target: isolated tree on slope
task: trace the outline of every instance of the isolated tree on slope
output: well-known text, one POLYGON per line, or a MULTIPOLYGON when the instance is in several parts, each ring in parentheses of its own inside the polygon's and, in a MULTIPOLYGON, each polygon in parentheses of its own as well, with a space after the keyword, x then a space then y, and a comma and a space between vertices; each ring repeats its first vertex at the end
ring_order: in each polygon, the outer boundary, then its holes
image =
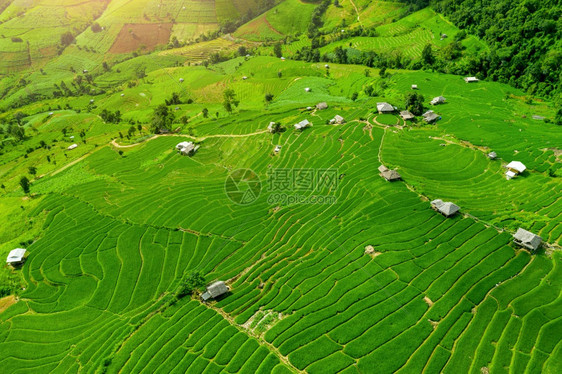
POLYGON ((405 106, 407 110, 414 114, 418 116, 422 114, 424 109, 423 105, 424 99, 423 95, 413 92, 414 93, 409 93, 406 95, 405 106))
POLYGON ((280 58, 281 56, 282 58, 282 48, 280 43, 276 43, 274 46, 273 51, 276 57, 280 58))
POLYGON ((24 176, 20 178, 20 185, 22 188, 25 194, 28 194, 30 191, 30 184, 29 179, 25 176, 24 176))
POLYGON ((162 104, 157 107, 155 111, 152 119, 151 128, 153 133, 157 133, 166 130, 171 130, 172 124, 174 120, 174 115, 168 108, 165 104, 162 104))
POLYGON ((181 298, 181 297, 191 295, 195 291, 200 288, 204 287, 206 283, 205 279, 203 275, 200 271, 193 271, 186 276, 181 282, 176 293, 176 297, 181 298))
POLYGON ((60 42, 61 40, 61 45, 66 46, 67 46, 74 42, 74 37, 71 32, 67 31, 61 35, 60 42))
POLYGON ((427 44, 422 51, 422 59, 425 65, 429 66, 433 65, 435 61, 435 57, 434 57, 431 44, 427 44))
POLYGON ((235 93, 233 89, 228 89, 224 91, 223 96, 224 99, 223 104, 224 107, 227 112, 230 113, 234 110, 233 109, 239 105, 239 100, 236 99, 236 97, 235 93))

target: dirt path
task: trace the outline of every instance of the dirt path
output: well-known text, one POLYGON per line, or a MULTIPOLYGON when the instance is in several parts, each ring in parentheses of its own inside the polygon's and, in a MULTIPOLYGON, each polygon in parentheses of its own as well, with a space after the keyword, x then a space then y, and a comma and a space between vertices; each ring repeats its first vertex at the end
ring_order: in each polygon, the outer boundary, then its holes
POLYGON ((353 0, 350 0, 350 1, 356 12, 357 16, 357 20, 359 23, 362 29, 363 28, 364 28, 362 23, 360 19, 360 15, 358 9, 353 0))
POLYGON ((61 168, 56 170, 49 174, 46 175, 53 176, 54 176, 65 170, 83 160, 101 148, 98 148, 89 152, 88 152, 82 156, 75 160, 67 164, 61 168))
POLYGON ((162 137, 171 137, 169 136, 178 137, 183 137, 191 139, 197 142, 201 142, 207 139, 214 138, 240 138, 258 135, 266 133, 269 130, 265 129, 251 133, 243 134, 218 134, 199 137, 189 135, 185 134, 161 134, 152 136, 140 142, 132 144, 126 145, 119 145, 115 139, 111 141, 111 145, 117 148, 131 148, 157 138, 162 137))
POLYGON ((228 322, 233 326, 250 336, 254 337, 259 341, 262 346, 264 345, 275 355, 279 358, 279 360, 290 368, 295 372, 300 373, 304 373, 304 371, 300 370, 293 365, 289 360, 287 356, 282 355, 278 348, 264 339, 253 334, 251 334, 249 330, 244 328, 243 325, 238 325, 230 315, 219 308, 212 307, 211 305, 205 303, 201 303, 206 307, 212 309, 218 313, 228 322))

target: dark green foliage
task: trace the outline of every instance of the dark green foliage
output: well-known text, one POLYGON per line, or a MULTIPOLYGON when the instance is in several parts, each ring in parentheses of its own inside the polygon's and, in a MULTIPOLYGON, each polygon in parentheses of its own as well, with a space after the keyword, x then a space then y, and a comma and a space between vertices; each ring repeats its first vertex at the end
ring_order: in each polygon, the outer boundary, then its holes
POLYGON ((26 194, 30 192, 30 183, 29 179, 25 176, 24 176, 20 178, 20 182, 19 182, 22 189, 26 194))
POLYGON ((556 114, 554 121, 555 124, 561 126, 562 126, 562 109, 559 109, 556 114))
POLYGON ((424 97, 421 94, 414 92, 406 94, 405 105, 406 109, 413 113, 414 115, 418 116, 422 114, 424 110, 424 106, 423 105, 424 101, 424 97))
POLYGON ((166 99, 165 101, 166 105, 177 105, 182 104, 182 102, 179 96, 179 93, 175 92, 173 92, 171 97, 170 99, 166 99))
POLYGON ((422 51, 422 59, 423 63, 427 66, 431 66, 433 65, 435 61, 435 57, 433 53, 431 44, 427 44, 422 51))
POLYGON ((309 25, 308 32, 308 37, 312 39, 312 38, 319 35, 319 29, 323 26, 324 22, 323 23, 322 17, 331 3, 331 0, 325 0, 315 8, 312 14, 311 21, 309 25))
POLYGON ((225 109, 228 113, 231 113, 235 107, 239 106, 239 100, 237 100, 236 95, 233 89, 226 89, 223 93, 223 105, 225 109))
POLYGON ((104 108, 100 114, 100 116, 104 122, 117 124, 117 123, 121 122, 121 112, 118 110, 114 112, 112 112, 104 108))
POLYGON ((279 58, 282 57, 282 48, 280 43, 276 43, 273 48, 273 52, 275 56, 279 58))
POLYGON ((151 123, 151 132, 156 133, 170 131, 172 127, 172 124, 175 118, 174 114, 169 109, 165 104, 161 104, 155 109, 151 123))
POLYGON ((67 46, 73 43, 75 39, 74 38, 74 37, 70 31, 66 31, 68 32, 63 33, 60 38, 61 44, 63 46, 67 46))
POLYGON ((510 1, 484 0, 441 0, 434 3, 434 9, 444 14, 458 27, 484 40, 491 48, 469 59, 469 70, 471 74, 479 73, 488 78, 517 86, 527 90, 532 94, 550 96, 556 93, 560 94, 560 62, 562 58, 562 29, 559 24, 562 11, 559 0, 533 1, 520 0, 510 1))
POLYGON ((102 29, 100 25, 98 24, 100 23, 94 22, 91 26, 91 28, 92 32, 97 33, 102 31, 102 29))
POLYGON ((206 282, 203 274, 199 271, 193 271, 186 276, 181 282, 175 295, 179 298, 190 295, 195 291, 205 286, 206 282))

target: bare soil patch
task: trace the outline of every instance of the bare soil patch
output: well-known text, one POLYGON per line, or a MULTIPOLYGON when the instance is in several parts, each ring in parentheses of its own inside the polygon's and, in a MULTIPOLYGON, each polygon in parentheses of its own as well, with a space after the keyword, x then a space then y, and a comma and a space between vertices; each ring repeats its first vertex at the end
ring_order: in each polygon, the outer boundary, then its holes
POLYGON ((17 302, 17 301, 14 295, 10 295, 3 298, 0 298, 0 313, 4 312, 4 311, 17 302))
POLYGON ((140 48, 144 51, 152 51, 159 45, 167 44, 171 35, 172 27, 172 23, 163 23, 159 24, 124 24, 112 46, 108 52, 117 54, 133 52, 140 48))

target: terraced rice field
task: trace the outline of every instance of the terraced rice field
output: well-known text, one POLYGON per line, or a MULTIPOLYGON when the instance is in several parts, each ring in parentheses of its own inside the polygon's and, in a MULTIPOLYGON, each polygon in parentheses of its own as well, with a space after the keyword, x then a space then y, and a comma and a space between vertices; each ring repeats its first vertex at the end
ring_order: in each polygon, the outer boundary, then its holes
MULTIPOLYGON (((363 51, 373 51, 379 53, 386 53, 392 51, 395 53, 400 53, 404 56, 415 59, 420 58, 423 47, 427 44, 432 44, 438 47, 443 47, 450 43, 455 34, 460 31, 440 15, 429 8, 426 8, 417 12, 411 14, 395 22, 389 22, 377 27, 376 26, 377 37, 354 37, 330 44, 321 49, 322 53, 327 53, 333 51, 337 46, 346 47, 363 51), (448 34, 448 38, 441 40, 441 34, 448 34)), ((485 45, 472 37, 470 37, 462 41, 463 46, 473 51, 485 48, 485 45)))
MULTIPOLYGON (((124 149, 102 143, 105 129, 99 126, 99 140, 87 144, 93 151, 77 164, 34 182, 31 190, 39 195, 29 217, 42 221, 43 236, 29 247, 30 256, 22 271, 28 285, 19 301, 0 314, 0 362, 6 372, 142 372, 151 373, 218 372, 279 373, 304 371, 312 373, 455 373, 511 370, 532 373, 560 371, 562 320, 562 259, 560 251, 532 254, 513 245, 510 230, 520 224, 542 235, 552 245, 560 244, 560 180, 546 171, 556 166, 551 154, 540 150, 561 143, 553 125, 522 118, 537 110, 552 111, 545 106, 529 106, 515 99, 506 99, 506 93, 522 94, 504 85, 484 82, 467 86, 460 77, 419 72, 392 71, 384 98, 359 97, 355 102, 345 96, 379 78, 366 78, 361 67, 330 66, 331 76, 326 78, 322 65, 265 57, 232 60, 212 67, 177 67, 149 72, 150 85, 141 85, 96 99, 101 108, 124 104, 130 118, 141 118, 150 107, 168 97, 171 84, 183 76, 198 103, 181 105, 183 112, 220 102, 223 87, 232 87, 242 102, 234 115, 210 119, 194 118, 191 123, 201 147, 193 157, 181 157, 173 149, 187 134, 156 137, 124 149), (271 199, 271 169, 337 169, 337 187, 298 191, 302 196, 325 195, 334 203, 286 204, 271 199), (444 118, 435 125, 395 127, 396 115, 373 115, 374 103, 385 100, 399 107, 410 84, 417 84, 426 101, 442 93, 448 103, 435 108, 444 118), (224 279, 232 290, 224 297, 206 304, 188 297, 175 301, 173 295, 182 277, 194 269, 204 273, 208 281, 224 279), (224 182, 231 171, 242 168, 253 169, 262 182, 262 194, 250 205, 237 205, 228 199, 224 182), (462 214, 447 219, 431 210, 427 198, 452 199, 462 207, 462 214), (529 165, 530 173, 506 182, 500 163, 516 155, 529 165), (379 163, 398 169, 404 181, 389 183, 378 175, 379 163), (275 136, 264 131, 272 119, 290 128, 275 136), (302 132, 293 131, 292 125, 307 117, 314 125, 302 132), (302 108, 326 100, 330 108, 313 112, 302 108), (325 125, 336 114, 342 114, 348 122, 340 126, 325 125), (483 156, 487 146, 497 151, 502 160, 492 161, 483 156), (266 109, 262 97, 267 91, 276 94, 266 109), (271 154, 276 144, 283 147, 278 155, 271 154)), ((88 115, 63 110, 45 124, 38 115, 30 125, 57 133, 70 122, 90 124, 88 115)))

